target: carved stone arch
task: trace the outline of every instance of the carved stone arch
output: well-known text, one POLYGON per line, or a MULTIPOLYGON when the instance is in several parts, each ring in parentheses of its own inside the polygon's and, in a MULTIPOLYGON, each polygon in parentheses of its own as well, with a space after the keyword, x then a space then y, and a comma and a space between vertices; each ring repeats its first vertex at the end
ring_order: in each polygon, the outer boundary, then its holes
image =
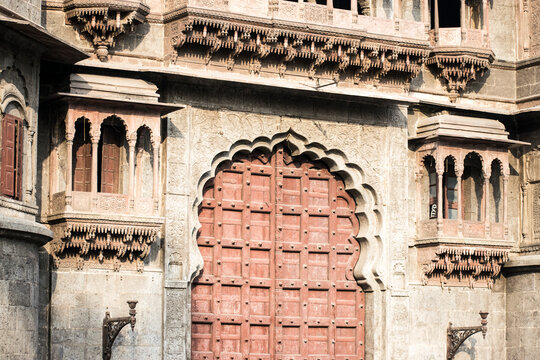
POLYGON ((151 143, 152 147, 152 150, 156 150, 158 146, 156 146, 156 138, 153 131, 152 127, 145 123, 142 123, 137 127, 133 133, 136 137, 140 129, 147 129, 149 133, 151 143))
POLYGON ((99 128, 102 128, 101 127, 106 120, 117 122, 118 122, 123 125, 125 133, 126 141, 128 141, 134 137, 134 135, 136 140, 136 130, 134 133, 130 132, 130 128, 126 120, 121 117, 117 115, 113 114, 108 116, 104 118, 99 121, 99 128))
POLYGON ((484 157, 480 152, 476 151, 472 150, 474 151, 468 151, 464 156, 462 160, 464 163, 465 158, 470 154, 474 154, 478 156, 480 160, 481 164, 482 172, 485 173, 485 161, 484 157))
POLYGON ((4 102, 11 96, 17 99, 23 109, 28 105, 28 99, 29 99, 27 86, 25 78, 20 70, 13 66, 7 68, 0 73, 0 107, 3 113, 4 109, 1 107, 4 102))
MULTIPOLYGON (((454 172, 457 173, 458 171, 458 161, 456 157, 452 154, 449 154, 444 157, 444 163, 445 165, 446 164, 446 160, 450 158, 451 159, 454 161, 454 172)), ((447 170, 449 170, 445 168, 445 172, 447 170)))
POLYGON ((505 175, 505 166, 503 161, 496 157, 493 157, 493 159, 490 159, 490 167, 493 167, 494 162, 495 163, 499 170, 501 176, 505 175))
POLYGON ((203 195, 207 182, 216 176, 222 163, 232 160, 234 156, 242 152, 252 153, 256 149, 264 149, 270 153, 276 145, 283 143, 290 151, 293 156, 303 156, 313 161, 321 161, 325 163, 331 173, 340 177, 344 181, 346 191, 356 202, 355 214, 359 224, 359 230, 355 237, 360 247, 360 255, 353 271, 354 277, 358 284, 365 292, 385 290, 385 285, 381 275, 381 268, 384 244, 381 234, 383 213, 380 203, 378 192, 373 185, 365 183, 363 170, 358 166, 350 162, 342 151, 333 149, 328 149, 322 144, 315 142, 310 143, 307 139, 290 130, 287 132, 276 134, 272 138, 260 137, 252 141, 246 140, 239 140, 230 146, 228 151, 222 152, 215 156, 211 164, 211 169, 202 175, 197 186, 197 195, 192 207, 194 222, 194 226, 191 233, 191 246, 194 251, 190 251, 193 257, 190 261, 189 270, 190 280, 194 279, 201 271, 203 263, 203 259, 197 244, 197 233, 201 226, 198 217, 198 209, 203 199, 203 195))
POLYGON ((0 101, 0 112, 3 114, 7 112, 10 105, 15 106, 20 112, 20 117, 27 121, 26 105, 25 99, 23 95, 15 85, 11 84, 6 84, 2 90, 0 101))

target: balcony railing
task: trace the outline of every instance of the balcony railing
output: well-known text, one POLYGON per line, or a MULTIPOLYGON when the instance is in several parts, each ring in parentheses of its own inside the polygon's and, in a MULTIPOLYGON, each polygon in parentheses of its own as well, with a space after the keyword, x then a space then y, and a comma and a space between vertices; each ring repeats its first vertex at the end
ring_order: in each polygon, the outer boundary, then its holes
POLYGON ((73 191, 70 199, 66 197, 65 192, 60 192, 53 195, 51 200, 50 213, 51 216, 62 214, 68 212, 95 214, 112 214, 119 215, 150 216, 158 216, 158 207, 152 198, 139 198, 135 197, 131 203, 128 195, 124 194, 102 193, 97 193, 73 191))

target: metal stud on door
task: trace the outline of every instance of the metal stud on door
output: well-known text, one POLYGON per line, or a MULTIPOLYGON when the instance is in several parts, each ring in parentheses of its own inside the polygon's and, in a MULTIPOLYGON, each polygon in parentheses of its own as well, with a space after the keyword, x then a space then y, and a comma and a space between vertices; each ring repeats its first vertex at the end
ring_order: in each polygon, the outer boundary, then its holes
POLYGON ((355 202, 345 191, 343 182, 328 171, 324 164, 292 156, 280 145, 273 153, 257 152, 238 156, 230 162, 222 165, 214 179, 207 184, 199 214, 201 228, 198 237, 198 244, 204 259, 204 269, 192 286, 192 359, 266 359, 297 360, 362 359, 364 355, 364 294, 353 279, 352 270, 359 256, 359 246, 352 236, 358 229, 358 222, 354 214, 355 202))

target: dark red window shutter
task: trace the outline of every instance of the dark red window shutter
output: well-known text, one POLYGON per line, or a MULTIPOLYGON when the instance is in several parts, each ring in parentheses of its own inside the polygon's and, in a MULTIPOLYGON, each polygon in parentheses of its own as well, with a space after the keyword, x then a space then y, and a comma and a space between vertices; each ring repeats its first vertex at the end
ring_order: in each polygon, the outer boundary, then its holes
POLYGON ((119 181, 120 159, 120 153, 121 139, 117 132, 110 126, 102 126, 102 158, 101 181, 101 192, 110 193, 119 193, 119 181))
POLYGON ((73 180, 73 191, 83 191, 87 192, 91 191, 91 177, 92 155, 92 146, 88 135, 85 140, 83 136, 77 137, 74 145, 75 163, 73 168, 74 173, 73 180))
POLYGON ((2 195, 8 196, 19 200, 21 191, 22 147, 23 132, 22 119, 9 114, 5 114, 2 121, 2 159, 0 179, 0 184, 2 195))

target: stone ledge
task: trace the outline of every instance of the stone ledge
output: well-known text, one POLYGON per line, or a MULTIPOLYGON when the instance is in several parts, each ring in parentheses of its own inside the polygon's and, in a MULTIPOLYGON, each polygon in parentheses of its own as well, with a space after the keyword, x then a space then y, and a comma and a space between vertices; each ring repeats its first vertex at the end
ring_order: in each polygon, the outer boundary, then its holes
POLYGON ((504 274, 511 274, 529 272, 536 272, 540 273, 540 255, 527 255, 525 256, 521 256, 509 261, 504 265, 503 270, 504 274))
POLYGON ((39 246, 41 246, 48 242, 53 236, 52 231, 48 229, 43 225, 33 221, 18 218, 8 217, 2 217, 0 220, 0 236, 13 238, 37 244, 39 246))

